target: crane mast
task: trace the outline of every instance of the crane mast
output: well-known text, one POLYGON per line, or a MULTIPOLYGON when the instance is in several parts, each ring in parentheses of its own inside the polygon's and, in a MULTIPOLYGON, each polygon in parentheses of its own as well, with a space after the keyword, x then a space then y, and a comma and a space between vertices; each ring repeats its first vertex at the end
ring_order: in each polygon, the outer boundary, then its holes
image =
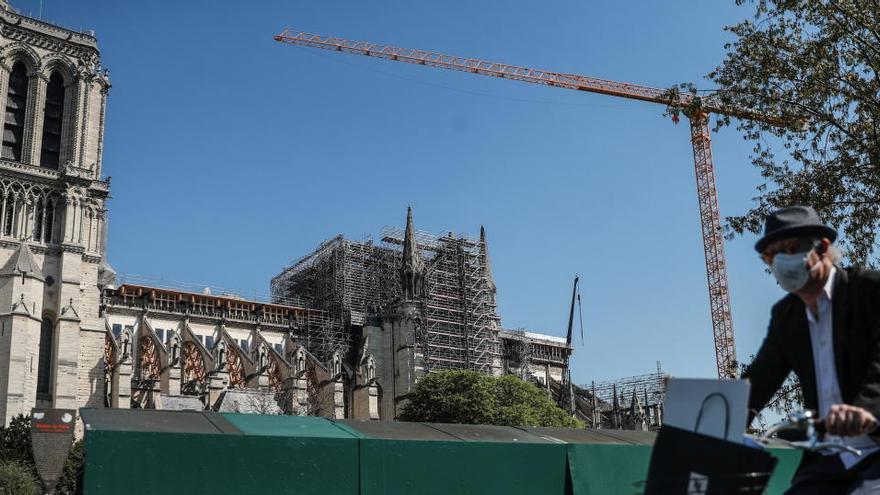
POLYGON ((737 376, 737 367, 727 273, 717 196, 715 172, 712 157, 709 123, 709 114, 715 113, 762 121, 774 125, 783 125, 781 119, 757 114, 746 109, 727 107, 711 97, 700 97, 689 94, 674 94, 657 88, 575 74, 561 73, 418 50, 317 35, 288 29, 273 38, 277 41, 289 44, 354 54, 414 64, 587 92, 660 104, 681 109, 690 121, 698 201, 704 250, 717 371, 720 378, 733 378, 737 376))

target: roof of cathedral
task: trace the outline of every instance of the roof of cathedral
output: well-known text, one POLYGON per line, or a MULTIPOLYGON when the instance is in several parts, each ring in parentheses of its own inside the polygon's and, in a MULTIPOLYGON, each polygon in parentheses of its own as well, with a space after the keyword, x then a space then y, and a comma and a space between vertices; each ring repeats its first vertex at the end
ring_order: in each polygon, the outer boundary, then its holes
POLYGON ((0 276, 5 275, 29 275, 42 280, 44 279, 43 275, 31 252, 27 241, 22 241, 18 247, 0 271, 0 276))

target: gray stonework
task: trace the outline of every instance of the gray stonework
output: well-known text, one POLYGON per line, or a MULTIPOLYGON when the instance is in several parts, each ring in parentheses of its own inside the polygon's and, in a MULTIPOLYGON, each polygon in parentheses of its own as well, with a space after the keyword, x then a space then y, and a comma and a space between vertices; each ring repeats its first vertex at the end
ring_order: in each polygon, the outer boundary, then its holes
POLYGON ((185 396, 199 400, 205 409, 229 411, 234 397, 242 411, 256 409, 287 414, 316 415, 337 418, 351 417, 354 398, 346 395, 354 386, 360 385, 358 375, 335 353, 326 362, 319 359, 308 350, 310 326, 327 323, 326 317, 313 310, 252 302, 234 298, 182 292, 166 289, 123 284, 119 287, 105 289, 101 306, 106 325, 102 337, 105 341, 104 370, 109 387, 106 403, 114 407, 121 407, 127 396, 131 408, 166 408, 165 398, 185 396), (131 342, 128 361, 119 360, 126 342, 131 342), (124 382, 121 371, 127 361, 128 365, 128 383, 124 382))
POLYGON ((375 382, 381 387, 375 400, 379 404, 384 419, 392 419, 397 416, 406 399, 407 395, 424 373, 424 360, 417 338, 423 326, 422 313, 418 303, 413 301, 402 301, 388 308, 375 322, 365 326, 363 332, 367 339, 365 343, 365 352, 375 361, 375 382))
POLYGON ((103 404, 104 386, 104 324, 99 312, 98 266, 105 261, 104 236, 109 181, 103 180, 101 156, 106 99, 110 85, 107 73, 101 66, 96 38, 20 15, 7 5, 0 6, 0 109, 0 126, 5 128, 0 164, 0 265, 12 268, 0 274, 0 424, 19 414, 28 414, 33 406, 71 408, 103 404), (53 75, 62 79, 63 99, 58 128, 46 129, 47 87, 53 75), (15 113, 20 101, 10 96, 10 75, 17 66, 24 67, 27 80, 21 115, 15 113), (60 136, 57 145, 46 138, 46 131, 60 136), (44 160, 43 154, 57 153, 57 161, 44 160), (39 370, 48 374, 38 389, 39 370))

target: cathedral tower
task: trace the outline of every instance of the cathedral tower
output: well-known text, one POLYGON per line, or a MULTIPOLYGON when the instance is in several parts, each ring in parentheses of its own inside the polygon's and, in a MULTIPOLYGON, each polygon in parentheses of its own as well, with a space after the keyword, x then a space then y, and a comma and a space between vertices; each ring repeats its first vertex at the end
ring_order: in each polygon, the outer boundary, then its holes
POLYGON ((107 73, 100 64, 98 46, 93 34, 73 31, 21 15, 4 1, 0 1, 0 108, 0 126, 4 131, 0 147, 0 347, 0 424, 5 424, 17 414, 28 414, 32 407, 74 408, 103 405, 104 387, 103 356, 105 325, 99 315, 100 296, 99 281, 110 284, 115 276, 105 261, 106 203, 109 193, 109 180, 102 180, 102 152, 106 99, 110 85, 107 73))

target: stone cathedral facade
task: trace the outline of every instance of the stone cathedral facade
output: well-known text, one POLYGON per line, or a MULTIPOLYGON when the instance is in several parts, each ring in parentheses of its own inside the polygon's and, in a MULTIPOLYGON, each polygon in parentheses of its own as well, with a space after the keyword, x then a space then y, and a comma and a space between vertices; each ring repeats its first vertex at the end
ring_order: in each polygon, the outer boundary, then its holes
MULTIPOLYGON (((389 269, 402 291, 381 308, 372 308, 369 318, 355 318, 331 304, 251 301, 233 295, 132 284, 116 285, 116 276, 106 259, 107 207, 111 183, 103 177, 102 151, 109 80, 93 34, 73 31, 21 15, 0 0, 0 103, 3 134, 0 152, 0 425, 36 407, 72 408, 95 407, 189 409, 319 415, 336 418, 394 419, 409 390, 432 362, 445 359, 413 345, 417 335, 439 317, 429 315, 423 322, 426 271, 409 217, 399 265, 389 269)), ((490 334, 486 372, 534 374, 524 363, 522 349, 539 350, 542 357, 533 362, 549 390, 551 379, 562 381, 572 349, 563 339, 517 331, 508 333, 495 326, 500 320, 492 309, 484 325, 490 334)))
POLYGON ((17 414, 28 414, 33 406, 68 408, 102 404, 103 375, 102 356, 106 327, 99 313, 101 279, 113 276, 105 260, 106 203, 110 183, 102 178, 102 151, 105 108, 109 85, 108 74, 101 66, 96 40, 90 34, 75 32, 20 15, 5 2, 0 2, 0 106, 6 110, 0 116, 3 133, 0 155, 0 377, 0 421, 5 422, 17 414))

